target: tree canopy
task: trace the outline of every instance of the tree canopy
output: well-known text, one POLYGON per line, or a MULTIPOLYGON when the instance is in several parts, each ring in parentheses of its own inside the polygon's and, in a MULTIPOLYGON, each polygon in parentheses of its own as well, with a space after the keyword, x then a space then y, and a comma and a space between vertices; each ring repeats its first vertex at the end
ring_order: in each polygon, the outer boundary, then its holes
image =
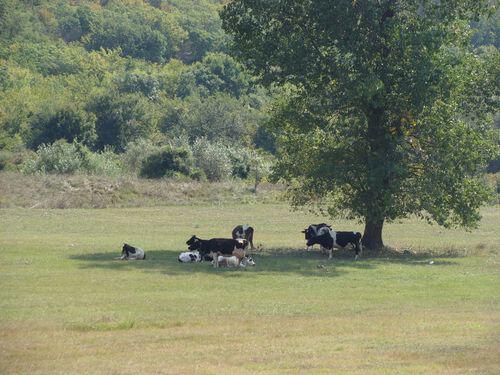
POLYGON ((364 244, 373 248, 383 247, 382 230, 384 222, 415 214, 442 225, 474 226, 479 219, 478 208, 488 199, 488 190, 482 178, 486 162, 498 151, 493 142, 491 126, 498 103, 499 54, 494 46, 475 51, 470 41, 473 34, 470 24, 494 9, 486 0, 454 0, 450 1, 420 0, 233 0, 222 11, 223 27, 234 38, 235 54, 264 84, 280 86, 285 94, 274 109, 273 129, 279 141, 276 176, 289 183, 292 202, 296 205, 313 204, 335 216, 357 217, 365 222, 364 244))

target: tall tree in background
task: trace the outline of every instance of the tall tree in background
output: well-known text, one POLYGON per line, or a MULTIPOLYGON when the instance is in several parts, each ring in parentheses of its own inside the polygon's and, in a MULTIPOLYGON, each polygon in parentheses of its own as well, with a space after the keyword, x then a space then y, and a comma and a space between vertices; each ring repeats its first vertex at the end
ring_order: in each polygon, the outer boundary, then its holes
POLYGON ((238 57, 266 84, 279 84, 286 93, 274 110, 274 130, 278 137, 280 158, 275 170, 277 176, 289 182, 292 202, 296 205, 318 204, 331 215, 358 218, 365 222, 363 243, 370 248, 383 247, 382 230, 384 222, 415 214, 444 226, 457 225, 472 227, 481 219, 477 209, 488 200, 488 189, 482 179, 485 164, 496 152, 491 128, 492 114, 499 104, 495 101, 500 64, 498 53, 494 47, 474 53, 470 44, 470 22, 492 10, 486 0, 232 0, 222 12, 224 30, 233 36, 238 57))

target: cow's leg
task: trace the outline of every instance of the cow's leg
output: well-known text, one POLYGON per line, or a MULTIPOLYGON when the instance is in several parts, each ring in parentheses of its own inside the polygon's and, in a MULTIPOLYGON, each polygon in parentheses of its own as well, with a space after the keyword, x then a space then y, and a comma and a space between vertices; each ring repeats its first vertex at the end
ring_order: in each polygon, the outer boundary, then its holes
POLYGON ((218 268, 219 267, 218 258, 218 254, 213 252, 210 253, 213 259, 214 264, 214 268, 218 268))
POLYGON ((250 244, 251 248, 252 251, 254 249, 253 240, 253 232, 251 232, 247 239, 250 244))
POLYGON ((333 248, 329 249, 328 248, 329 255, 328 259, 331 260, 332 258, 333 248))
POLYGON ((358 259, 362 251, 362 249, 360 243, 361 242, 357 242, 355 245, 355 260, 359 260, 358 259))

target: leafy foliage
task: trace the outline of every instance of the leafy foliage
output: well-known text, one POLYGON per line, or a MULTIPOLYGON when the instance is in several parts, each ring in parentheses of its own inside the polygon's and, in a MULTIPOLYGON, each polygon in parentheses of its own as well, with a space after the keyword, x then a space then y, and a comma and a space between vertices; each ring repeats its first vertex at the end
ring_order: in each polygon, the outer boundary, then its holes
MULTIPOLYGON (((0 14, 2 29, 0 33, 0 147, 12 149, 22 144, 35 150, 42 144, 49 144, 59 139, 78 140, 94 151, 110 149, 117 153, 125 152, 128 144, 141 140, 156 145, 161 145, 178 136, 187 136, 191 145, 200 137, 223 142, 232 141, 255 148, 255 136, 262 123, 264 104, 269 101, 267 91, 255 88, 251 77, 238 62, 226 54, 227 37, 223 33, 219 16, 220 2, 209 0, 186 1, 182 0, 135 1, 123 0, 69 2, 62 0, 43 0, 24 2, 0 0, 0 14)), ((127 155, 127 166, 135 173, 140 163, 127 155)))
POLYGON ((194 165, 194 160, 190 150, 185 148, 176 148, 168 146, 157 152, 152 154, 144 160, 142 164, 141 173, 141 177, 154 178, 171 177, 177 174, 187 176, 191 176, 195 174, 194 165))
POLYGON ((220 181, 225 180, 231 177, 232 165, 225 146, 219 143, 212 143, 200 137, 193 145, 193 153, 196 160, 196 166, 202 171, 203 171, 209 181, 220 181))
POLYGON ((77 140, 87 145, 92 146, 96 138, 95 127, 95 117, 91 116, 82 110, 69 107, 57 109, 54 113, 47 112, 43 112, 33 116, 30 122, 30 130, 28 134, 29 138, 27 143, 29 147, 36 148, 42 144, 50 144, 60 139, 64 139, 69 142, 77 140))
POLYGON ((112 147, 117 151, 122 152, 128 143, 141 138, 147 138, 151 135, 155 127, 154 108, 143 95, 133 94, 129 94, 115 95, 111 93, 96 96, 93 101, 89 106, 90 111, 95 114, 97 139, 96 146, 99 150, 105 147, 112 147))
POLYGON ((475 226, 479 218, 478 209, 487 199, 487 190, 481 177, 486 162, 495 153, 491 133, 492 114, 498 109, 495 83, 498 79, 499 55, 494 47, 481 55, 471 49, 469 24, 490 11, 488 1, 456 0, 447 2, 398 0, 370 1, 282 1, 234 0, 223 11, 223 26, 234 38, 238 55, 264 84, 279 84, 283 91, 282 100, 276 104, 272 124, 279 146, 279 156, 275 176, 289 182, 292 202, 297 205, 317 204, 332 215, 361 218, 366 223, 364 241, 370 247, 382 247, 382 227, 385 220, 392 220, 412 214, 421 215, 442 225, 475 226))

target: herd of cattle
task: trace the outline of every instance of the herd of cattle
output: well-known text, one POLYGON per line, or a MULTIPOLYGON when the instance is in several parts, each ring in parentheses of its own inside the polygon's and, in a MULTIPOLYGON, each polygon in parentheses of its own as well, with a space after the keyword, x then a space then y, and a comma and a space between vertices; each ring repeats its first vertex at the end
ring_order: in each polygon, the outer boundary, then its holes
MULTIPOLYGON (((254 230, 250 225, 237 225, 232 232, 232 238, 214 238, 206 240, 199 238, 194 235, 186 241, 189 251, 181 253, 178 258, 178 262, 197 262, 208 261, 212 262, 215 268, 222 267, 239 267, 243 268, 255 265, 255 261, 246 252, 249 244, 252 251, 254 248, 253 240, 254 230)), ((355 250, 355 260, 357 260, 362 252, 361 233, 357 232, 346 232, 333 230, 330 225, 323 223, 319 224, 312 224, 301 232, 304 233, 307 247, 308 250, 318 243, 323 251, 328 251, 329 259, 332 259, 332 253, 334 248, 344 248, 350 246, 355 250)), ((124 244, 122 250, 121 259, 141 260, 146 258, 146 254, 143 249, 126 244, 124 244)))

